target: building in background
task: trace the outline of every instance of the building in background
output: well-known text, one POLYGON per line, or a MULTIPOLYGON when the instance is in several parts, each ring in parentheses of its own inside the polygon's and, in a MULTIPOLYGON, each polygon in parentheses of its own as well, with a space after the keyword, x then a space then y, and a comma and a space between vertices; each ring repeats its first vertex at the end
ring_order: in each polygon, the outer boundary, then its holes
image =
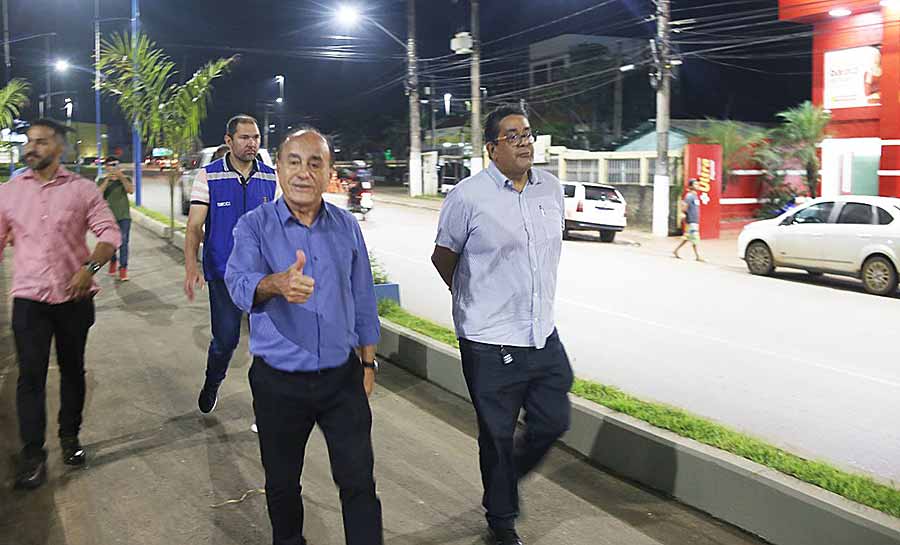
POLYGON ((813 2, 806 0, 779 0, 779 15, 782 20, 813 25, 813 102, 830 110, 832 118, 828 138, 822 143, 822 164, 821 195, 828 196, 846 194, 900 196, 900 0, 824 0, 813 2))

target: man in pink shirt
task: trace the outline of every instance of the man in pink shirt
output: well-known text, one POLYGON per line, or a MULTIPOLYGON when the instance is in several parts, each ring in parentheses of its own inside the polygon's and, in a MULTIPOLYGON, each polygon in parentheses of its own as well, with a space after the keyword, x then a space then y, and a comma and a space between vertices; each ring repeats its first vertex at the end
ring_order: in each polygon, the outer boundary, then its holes
POLYGON ((99 291, 92 277, 112 256, 120 243, 120 233, 114 217, 95 184, 68 171, 60 165, 65 146, 66 127, 50 120, 38 120, 28 129, 24 160, 30 169, 0 186, 0 261, 10 234, 15 238, 12 291, 13 302, 12 323, 17 352, 19 371, 16 402, 20 434, 23 446, 15 481, 16 488, 37 489, 46 479, 46 452, 44 448, 46 425, 46 386, 51 340, 55 337, 60 379, 59 435, 65 465, 79 466, 85 463, 85 454, 78 440, 85 397, 84 356, 88 331, 94 322, 93 296, 99 291), (86 233, 89 228, 99 240, 92 254, 87 247, 86 233))

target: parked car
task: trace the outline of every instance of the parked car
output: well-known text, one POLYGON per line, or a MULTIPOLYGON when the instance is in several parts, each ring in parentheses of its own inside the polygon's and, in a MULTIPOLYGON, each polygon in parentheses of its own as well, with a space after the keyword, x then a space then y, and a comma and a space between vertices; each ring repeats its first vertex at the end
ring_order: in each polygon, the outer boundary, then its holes
MULTIPOLYGON (((203 148, 197 156, 187 158, 184 163, 186 168, 183 170, 179 180, 179 184, 181 195, 181 200, 182 214, 186 216, 189 214, 190 206, 190 198, 193 182, 199 170, 209 164, 218 146, 203 148)), ((257 156, 267 165, 274 166, 267 149, 260 149, 257 156)))
POLYGON ((617 232, 624 230, 627 224, 626 215, 626 201, 620 192, 613 186, 600 184, 576 182, 562 182, 565 206, 565 221, 564 238, 569 238, 569 231, 598 231, 603 242, 613 242, 617 232))
POLYGON ((860 278, 867 292, 878 295, 891 295, 896 294, 900 264, 900 198, 861 196, 842 196, 835 198, 818 198, 787 212, 776 218, 752 223, 744 228, 738 239, 738 255, 746 261, 750 273, 758 275, 769 275, 778 267, 801 269, 818 276, 826 273, 860 278))

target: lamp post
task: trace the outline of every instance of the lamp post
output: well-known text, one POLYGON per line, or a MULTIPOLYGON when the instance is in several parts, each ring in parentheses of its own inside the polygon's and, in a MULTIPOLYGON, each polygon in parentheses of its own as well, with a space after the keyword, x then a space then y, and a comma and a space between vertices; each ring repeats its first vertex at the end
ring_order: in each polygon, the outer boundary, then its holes
POLYGON ((335 18, 342 24, 346 26, 353 26, 362 21, 371 24, 383 32, 407 52, 407 90, 409 101, 410 135, 409 170, 409 196, 417 196, 422 194, 423 190, 421 151, 421 135, 420 104, 418 88, 418 78, 416 48, 415 27, 416 16, 415 9, 415 0, 407 0, 407 17, 408 35, 406 43, 376 20, 366 16, 355 7, 348 5, 341 6, 335 13, 335 18))

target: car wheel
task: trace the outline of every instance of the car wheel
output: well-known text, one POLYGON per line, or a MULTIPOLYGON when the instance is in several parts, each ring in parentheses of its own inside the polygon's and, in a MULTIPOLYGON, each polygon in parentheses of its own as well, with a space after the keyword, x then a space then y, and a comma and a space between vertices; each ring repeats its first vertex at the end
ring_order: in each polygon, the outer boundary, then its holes
POLYGON ((601 241, 605 243, 612 243, 616 236, 616 231, 601 231, 600 234, 601 241))
POLYGON ((774 270, 774 260, 770 249, 766 243, 761 241, 754 241, 747 248, 745 254, 745 260, 751 274, 765 276, 770 275, 774 270))
POLYGON ((865 290, 869 293, 883 296, 892 295, 896 292, 898 284, 898 279, 897 272, 890 260, 882 256, 872 256, 863 265, 861 273, 862 280, 865 290))

